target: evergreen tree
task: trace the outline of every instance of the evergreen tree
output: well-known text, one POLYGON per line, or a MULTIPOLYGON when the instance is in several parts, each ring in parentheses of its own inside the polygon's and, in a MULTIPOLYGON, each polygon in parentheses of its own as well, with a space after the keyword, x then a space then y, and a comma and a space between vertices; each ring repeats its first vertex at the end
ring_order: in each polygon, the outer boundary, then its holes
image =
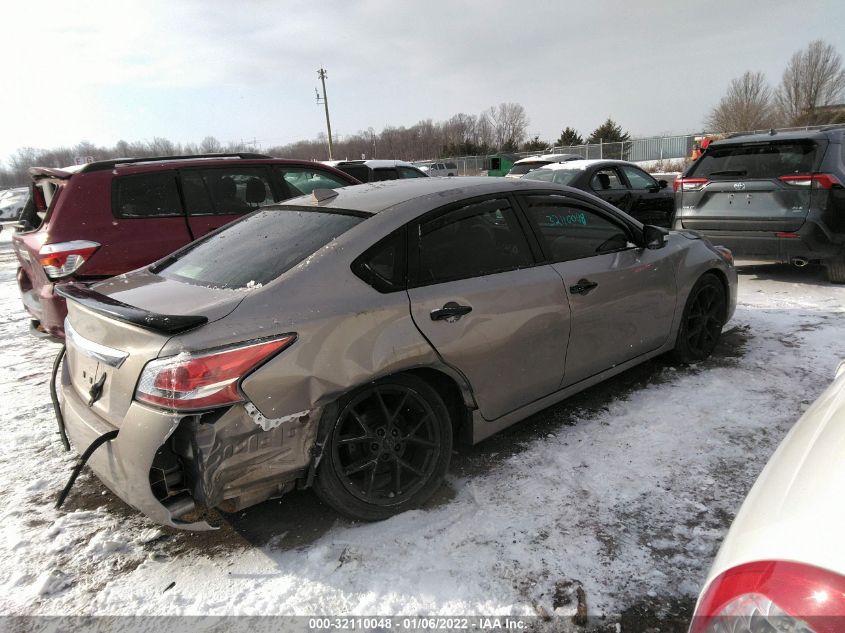
POLYGON ((522 151, 529 152, 543 152, 550 146, 544 141, 540 141, 539 136, 535 136, 531 139, 523 144, 522 151))
POLYGON ((606 159, 626 159, 630 150, 630 143, 626 147, 625 142, 630 140, 630 134, 623 131, 621 127, 609 117, 606 121, 594 130, 588 138, 586 143, 603 143, 602 157, 606 159))
POLYGON ((580 134, 572 127, 567 126, 561 133, 561 135, 555 143, 556 146, 565 146, 563 147, 572 146, 583 145, 584 141, 580 134))

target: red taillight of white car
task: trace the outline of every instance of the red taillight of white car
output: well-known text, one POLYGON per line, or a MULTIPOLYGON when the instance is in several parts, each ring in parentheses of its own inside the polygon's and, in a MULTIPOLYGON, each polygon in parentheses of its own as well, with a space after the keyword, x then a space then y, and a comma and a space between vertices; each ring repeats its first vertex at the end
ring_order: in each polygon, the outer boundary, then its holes
POLYGON ((38 260, 48 278, 54 280, 69 276, 80 268, 101 245, 97 243, 85 240, 76 240, 62 243, 46 244, 39 249, 38 260))
POLYGON ((673 187, 676 192, 680 190, 685 192, 700 191, 705 185, 709 183, 709 180, 705 178, 678 178, 673 181, 673 187))
POLYGON ((845 629, 845 577, 817 567, 793 562, 777 561, 758 561, 731 568, 714 579, 700 599, 689 633, 755 633, 759 631, 809 633, 842 633, 845 629))
POLYGON ((780 176, 779 180, 784 183, 791 186, 797 187, 819 189, 831 189, 835 187, 843 186, 835 175, 819 173, 820 174, 801 174, 780 176))
POLYGON ((142 372, 135 394, 135 400, 172 410, 195 410, 233 404, 243 400, 238 387, 241 379, 273 355, 293 343, 297 336, 290 334, 275 339, 248 343, 203 353, 183 353, 176 356, 148 362, 142 372))

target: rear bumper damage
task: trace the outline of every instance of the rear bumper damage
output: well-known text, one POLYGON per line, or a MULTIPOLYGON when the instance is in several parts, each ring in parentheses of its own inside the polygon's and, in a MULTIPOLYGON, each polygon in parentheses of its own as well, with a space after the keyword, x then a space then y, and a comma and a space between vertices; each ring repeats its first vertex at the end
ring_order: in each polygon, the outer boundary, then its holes
POLYGON ((76 450, 82 452, 97 438, 110 431, 119 430, 117 437, 98 448, 87 462, 100 480, 121 499, 159 524, 186 530, 205 530, 214 529, 202 518, 207 509, 215 507, 232 512, 286 492, 305 476, 310 465, 320 414, 318 409, 274 420, 258 420, 241 404, 207 413, 174 414, 133 402, 117 429, 90 408, 70 383, 67 368, 63 367, 61 385, 61 408, 68 437, 76 450))

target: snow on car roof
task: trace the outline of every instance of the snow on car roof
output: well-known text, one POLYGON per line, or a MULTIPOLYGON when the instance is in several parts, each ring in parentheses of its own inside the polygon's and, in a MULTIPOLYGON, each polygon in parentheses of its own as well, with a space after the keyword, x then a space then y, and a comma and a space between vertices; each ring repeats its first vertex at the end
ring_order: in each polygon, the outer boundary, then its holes
POLYGON ((630 165, 630 162, 621 160, 603 159, 586 159, 582 160, 574 160, 562 162, 551 163, 544 166, 540 169, 555 170, 583 170, 600 163, 609 165, 614 164, 619 164, 630 165))

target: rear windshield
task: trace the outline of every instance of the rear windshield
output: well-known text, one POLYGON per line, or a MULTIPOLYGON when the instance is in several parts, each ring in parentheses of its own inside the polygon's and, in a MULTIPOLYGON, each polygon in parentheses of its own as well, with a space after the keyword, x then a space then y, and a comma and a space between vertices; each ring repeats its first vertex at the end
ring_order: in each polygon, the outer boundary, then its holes
POLYGON ((804 142, 785 142, 713 147, 707 150, 699 161, 690 170, 686 175, 716 180, 721 179, 771 179, 790 174, 809 173, 815 171, 820 155, 818 144, 809 140, 804 142))
POLYGON ((360 164, 354 165, 346 165, 340 164, 335 167, 362 182, 362 183, 370 181, 370 169, 365 165, 360 164))
POLYGON ((228 288, 247 288, 270 282, 361 221, 361 217, 338 213, 289 209, 265 209, 253 213, 226 229, 199 242, 193 247, 179 255, 177 259, 156 272, 163 277, 211 287, 228 288))
POLYGON ((542 162, 522 163, 514 165, 508 173, 511 175, 522 175, 534 170, 545 165, 550 163, 547 161, 540 161, 542 162))
POLYGON ((547 182, 553 182, 558 184, 567 185, 571 183, 577 178, 579 174, 584 173, 580 170, 550 169, 537 169, 523 177, 528 180, 535 180, 547 182))

